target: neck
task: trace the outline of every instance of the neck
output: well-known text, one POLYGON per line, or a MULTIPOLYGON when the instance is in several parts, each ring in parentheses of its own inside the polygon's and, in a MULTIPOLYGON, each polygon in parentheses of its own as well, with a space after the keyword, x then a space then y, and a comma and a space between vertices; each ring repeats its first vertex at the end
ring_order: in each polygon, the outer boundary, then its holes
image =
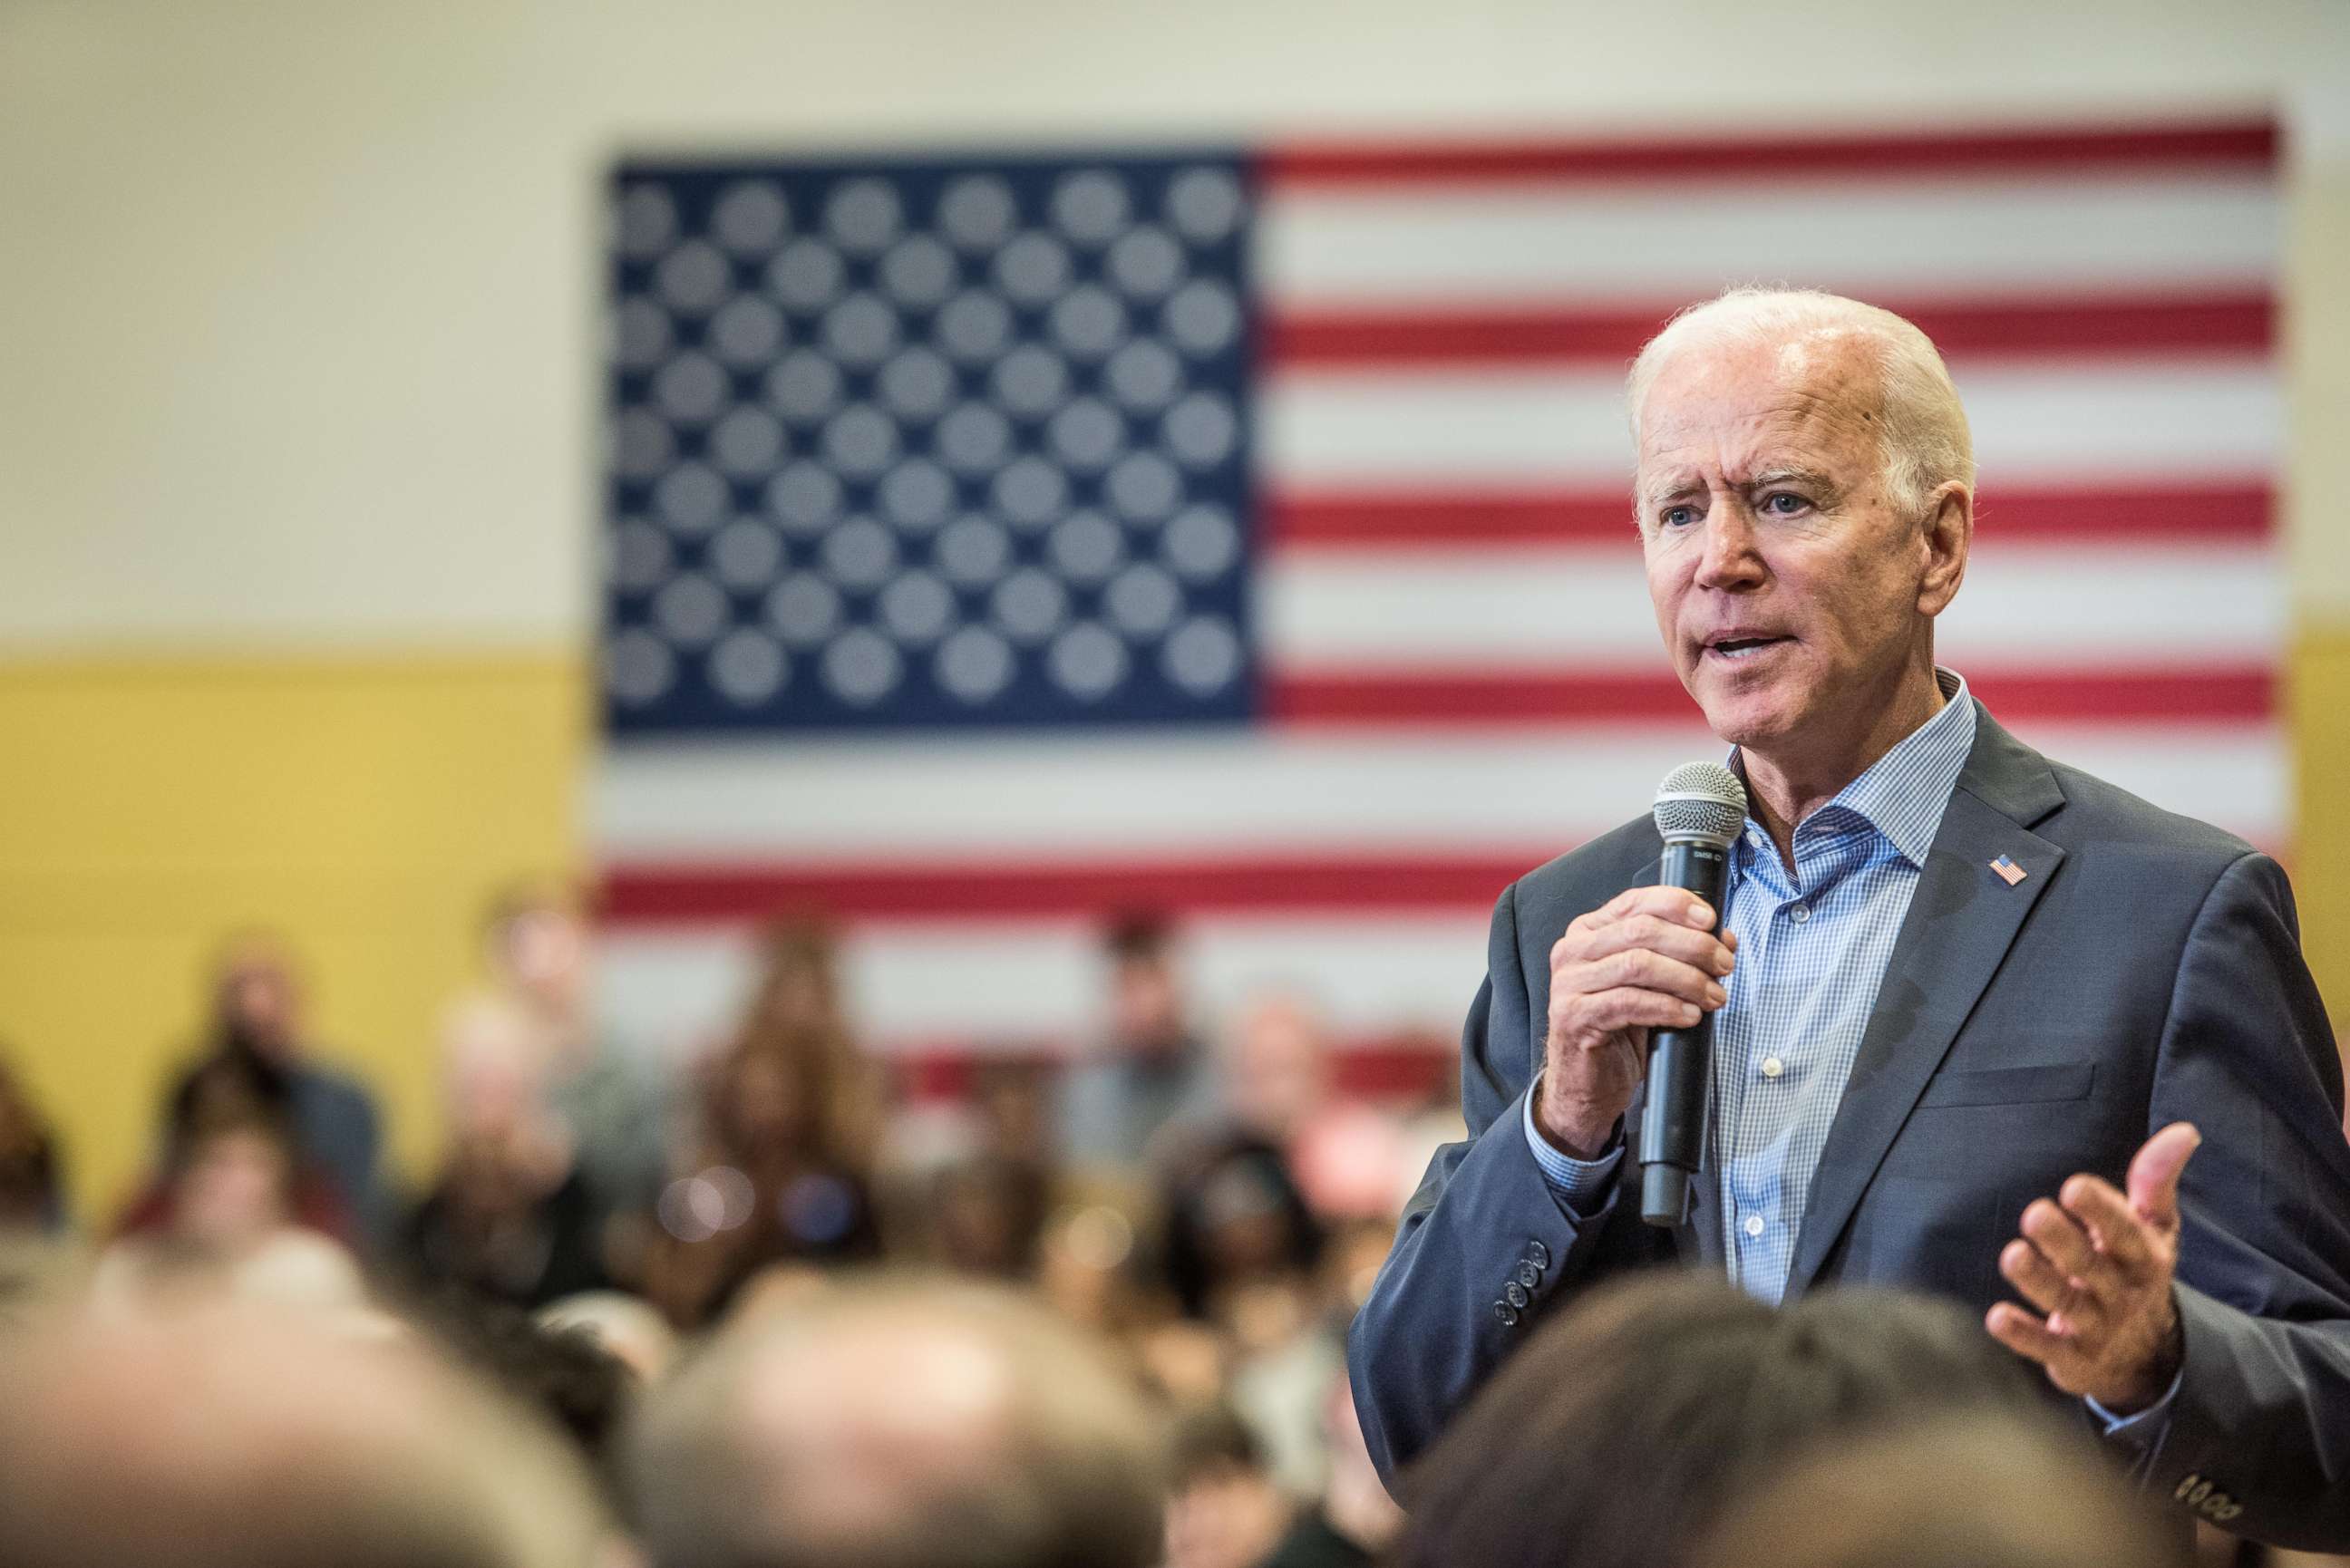
POLYGON ((1946 705, 1928 651, 1892 680, 1882 695, 1852 705, 1864 722, 1839 733, 1824 736, 1806 734, 1760 746, 1740 746, 1752 814, 1771 836, 1783 864, 1792 871, 1794 862, 1793 841, 1795 827, 1946 705))

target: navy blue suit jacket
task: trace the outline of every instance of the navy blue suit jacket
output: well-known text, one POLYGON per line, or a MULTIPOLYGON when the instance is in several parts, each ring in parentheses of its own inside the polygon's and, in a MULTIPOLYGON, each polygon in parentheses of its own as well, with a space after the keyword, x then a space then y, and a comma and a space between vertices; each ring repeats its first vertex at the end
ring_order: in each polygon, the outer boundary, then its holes
MULTIPOLYGON (((2183 1118, 2205 1137, 2184 1175, 2178 1289, 2186 1366, 2166 1436, 2146 1469, 2150 1486, 2246 1536, 2322 1550, 2350 1549, 2350 1146, 2344 1141, 2341 1060, 2300 946, 2290 888, 2275 862, 2215 828, 2167 813, 2022 745, 1979 710, 1977 738, 1930 849, 1823 1154, 1793 1259, 1786 1296, 1846 1282, 1922 1288, 1981 1310, 2009 1293, 1996 1263, 2025 1206, 2083 1169, 2120 1183, 2132 1156, 2153 1130, 2183 1118), (2003 853, 2027 874, 2012 887, 1987 865, 2003 853)), ((1641 1223, 1635 1180, 1619 1179, 1606 1208, 1579 1220, 1553 1198, 1524 1140, 1521 1101, 1541 1064, 1549 992, 1548 951, 1572 919, 1656 877, 1660 840, 1643 817, 1526 875, 1502 895, 1492 925, 1488 971, 1463 1033, 1462 1095, 1469 1137, 1440 1151, 1405 1212, 1397 1243, 1349 1336, 1354 1391, 1372 1454, 1388 1475, 1419 1453, 1535 1324, 1593 1282, 1629 1268, 1676 1262, 1722 1270, 1718 1176, 1703 1172, 1692 1223, 1675 1233, 1641 1223), (1497 1311, 1508 1285, 1536 1275, 1525 1310, 1497 1311)))

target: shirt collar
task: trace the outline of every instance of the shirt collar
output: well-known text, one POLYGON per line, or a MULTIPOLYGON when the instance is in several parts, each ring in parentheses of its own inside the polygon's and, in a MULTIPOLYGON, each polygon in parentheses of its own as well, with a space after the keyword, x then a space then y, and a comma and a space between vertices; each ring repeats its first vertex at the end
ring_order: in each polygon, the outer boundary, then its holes
MULTIPOLYGON (((1943 707, 1846 785, 1833 799, 1804 820, 1807 824, 1825 813, 1841 809, 1867 822, 1914 866, 1922 867, 1965 762, 1971 751, 1977 727, 1974 705, 1963 678, 1950 669, 1936 667, 1936 679, 1945 700, 1943 707)), ((1733 747, 1728 763, 1743 777, 1738 749, 1733 747)), ((1746 834, 1751 839, 1762 830, 1750 817, 1746 834)))

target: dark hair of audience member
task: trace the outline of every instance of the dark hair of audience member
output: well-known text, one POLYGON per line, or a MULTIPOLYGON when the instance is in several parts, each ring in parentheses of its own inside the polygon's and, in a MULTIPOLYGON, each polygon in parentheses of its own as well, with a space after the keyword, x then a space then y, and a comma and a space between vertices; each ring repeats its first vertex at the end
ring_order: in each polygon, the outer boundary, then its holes
POLYGON ((1174 1155, 1164 1189, 1166 1271, 1180 1304, 1189 1317, 1210 1317, 1230 1287, 1312 1272, 1321 1255, 1326 1235, 1278 1148, 1244 1134, 1208 1140, 1174 1155))
POLYGON ((1597 1292, 1534 1334, 1447 1434, 1404 1476, 1399 1496, 1412 1515, 1392 1559, 1405 1568, 1507 1563, 1513 1568, 1668 1568, 1732 1495, 1788 1464, 1803 1446, 1877 1424, 1964 1409, 2003 1412, 2018 1421, 2048 1420, 2048 1402, 2029 1374, 1957 1305, 1877 1289, 1830 1291, 1775 1310, 1714 1279, 1675 1272, 1646 1274, 1597 1292))
POLYGON ((518 1403, 536 1411, 573 1439, 584 1459, 609 1484, 617 1437, 638 1393, 635 1376, 588 1330, 547 1328, 522 1308, 455 1288, 436 1293, 414 1309, 414 1314, 459 1362, 490 1379, 518 1403))
POLYGON ((1193 1407, 1180 1413, 1172 1423, 1169 1444, 1170 1490, 1180 1493, 1200 1480, 1242 1472, 1261 1473, 1267 1468, 1263 1444, 1249 1425, 1231 1405, 1219 1401, 1193 1407))
POLYGON ((1173 924, 1163 915, 1155 911, 1129 910, 1112 918, 1103 931, 1103 949, 1117 962, 1148 962, 1167 957, 1173 945, 1173 924))
POLYGON ((1689 1568, 2189 1568, 2186 1532, 2164 1529, 2147 1501, 2130 1488, 2111 1460, 2050 1424, 1987 1412, 1961 1412, 1830 1440, 1772 1474, 1727 1509, 1688 1560, 1689 1568))
POLYGON ((54 1132, 7 1061, 5 1048, 0 1046, 0 1230, 51 1232, 64 1228, 65 1211, 61 1162, 54 1132))

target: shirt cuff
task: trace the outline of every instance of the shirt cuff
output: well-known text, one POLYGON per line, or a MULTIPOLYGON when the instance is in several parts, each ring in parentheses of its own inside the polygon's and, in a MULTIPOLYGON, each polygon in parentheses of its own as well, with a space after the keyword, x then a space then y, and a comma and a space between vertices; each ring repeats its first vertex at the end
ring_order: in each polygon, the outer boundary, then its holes
POLYGON ((1540 1094, 1542 1076, 1538 1073, 1523 1098, 1523 1127, 1527 1144, 1553 1195, 1578 1217, 1590 1218, 1604 1203, 1625 1149, 1620 1123, 1612 1137, 1609 1149, 1596 1160, 1580 1160, 1564 1153, 1544 1137, 1534 1122, 1534 1108, 1540 1094))
POLYGON ((2104 1437, 2122 1442, 2133 1448, 2145 1449, 2155 1443, 2166 1429, 2170 1408, 2183 1383, 2183 1365, 2161 1397, 2145 1409, 2127 1416, 2116 1415, 2093 1397, 2084 1396, 2084 1402, 2100 1424, 2104 1437))

